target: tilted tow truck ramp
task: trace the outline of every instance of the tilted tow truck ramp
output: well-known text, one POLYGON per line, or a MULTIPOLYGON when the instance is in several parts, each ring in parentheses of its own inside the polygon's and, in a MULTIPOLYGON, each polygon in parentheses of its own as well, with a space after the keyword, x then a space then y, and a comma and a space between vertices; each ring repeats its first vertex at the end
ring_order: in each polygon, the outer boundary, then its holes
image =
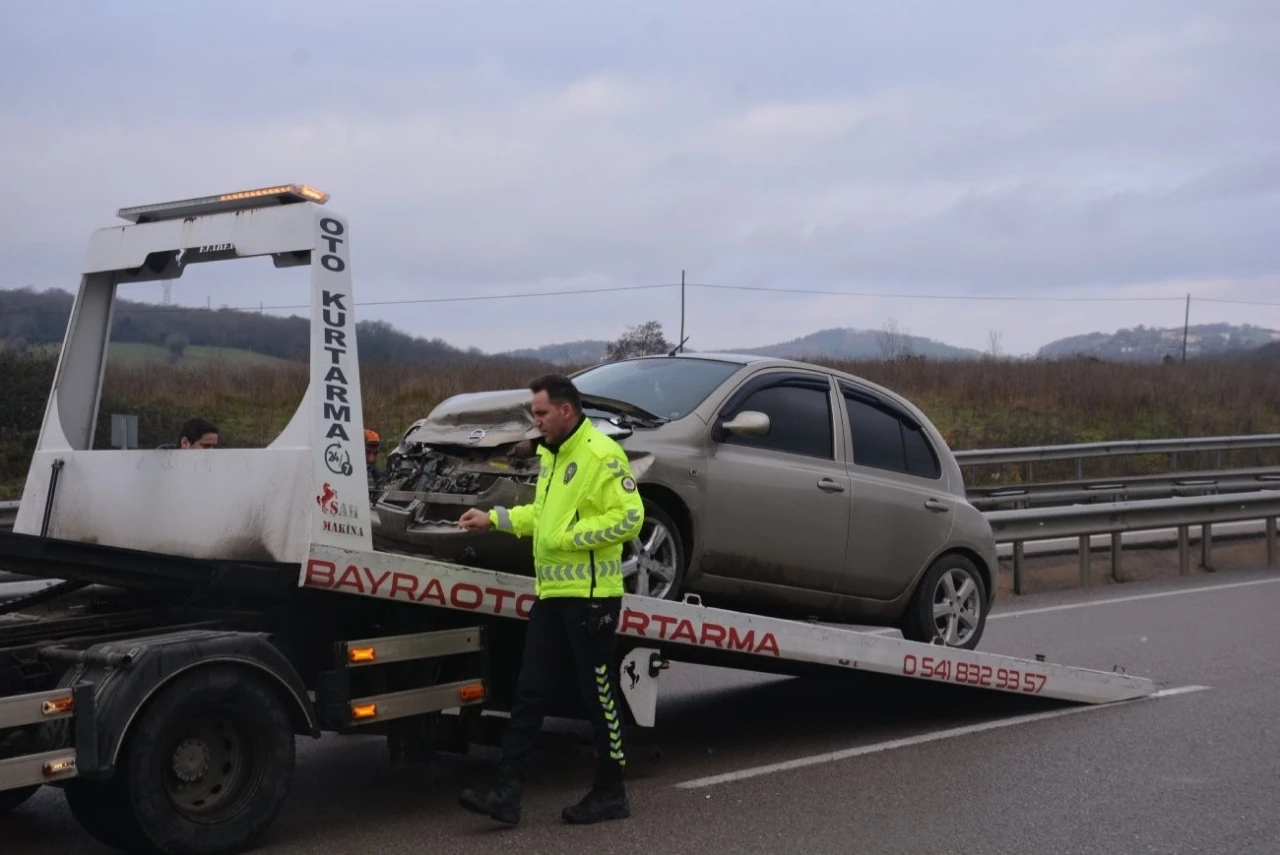
MULTIPOLYGON (((1100 704, 1140 698, 1155 693, 1154 681, 1116 671, 1102 671, 990 653, 908 641, 872 633, 703 606, 695 600, 680 602, 626 595, 617 633, 638 649, 627 657, 648 669, 648 658, 634 658, 637 651, 661 659, 681 660, 697 650, 699 662, 715 662, 717 653, 734 656, 734 666, 773 671, 784 663, 829 667, 833 671, 861 671, 1088 704, 1100 704)), ((315 543, 299 581, 302 587, 458 610, 484 616, 525 619, 535 598, 532 578, 376 551, 351 551, 315 543)), ((652 710, 636 709, 638 723, 652 722, 652 710)))

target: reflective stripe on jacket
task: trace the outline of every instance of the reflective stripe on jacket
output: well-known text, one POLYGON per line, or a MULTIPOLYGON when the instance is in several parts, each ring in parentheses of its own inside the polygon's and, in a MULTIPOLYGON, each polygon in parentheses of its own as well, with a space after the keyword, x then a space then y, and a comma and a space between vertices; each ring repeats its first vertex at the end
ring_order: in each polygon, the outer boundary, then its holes
POLYGON ((541 467, 533 503, 510 508, 496 507, 488 515, 497 529, 523 537, 532 537, 537 596, 542 597, 589 597, 593 580, 595 597, 618 597, 624 594, 622 571, 623 544, 639 536, 644 516, 643 505, 624 450, 584 416, 578 428, 556 449, 538 446, 541 467))

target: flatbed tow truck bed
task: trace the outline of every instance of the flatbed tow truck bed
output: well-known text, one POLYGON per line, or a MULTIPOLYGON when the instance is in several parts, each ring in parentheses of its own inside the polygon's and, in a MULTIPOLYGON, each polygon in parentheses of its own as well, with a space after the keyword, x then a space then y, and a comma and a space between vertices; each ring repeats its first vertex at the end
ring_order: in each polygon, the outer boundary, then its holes
MULTIPOLYGON (((483 735, 481 709, 509 710, 534 588, 532 578, 372 549, 367 487, 356 467, 363 433, 346 220, 324 206, 326 195, 303 185, 284 186, 121 211, 134 224, 95 232, 13 534, 0 533, 0 570, 56 581, 51 587, 0 606, 0 814, 21 804, 43 785, 60 787, 75 818, 95 838, 125 851, 211 855, 244 851, 272 824, 289 791, 296 735, 382 733, 393 763, 419 762, 438 749, 463 751, 483 735), (178 277, 189 263, 269 255, 277 266, 310 264, 312 277, 312 382, 290 425, 268 448, 202 452, 91 450, 115 286, 123 282, 178 277), (200 514, 177 499, 200 495, 200 514)), ((1086 704, 1121 702, 1154 693, 1153 681, 1137 676, 905 640, 855 630, 705 606, 695 598, 675 601, 627 595, 619 619, 620 675, 628 728, 653 728, 661 673, 672 660, 824 678, 863 673, 1086 704)), ((577 716, 580 703, 571 691, 548 712, 577 716)))

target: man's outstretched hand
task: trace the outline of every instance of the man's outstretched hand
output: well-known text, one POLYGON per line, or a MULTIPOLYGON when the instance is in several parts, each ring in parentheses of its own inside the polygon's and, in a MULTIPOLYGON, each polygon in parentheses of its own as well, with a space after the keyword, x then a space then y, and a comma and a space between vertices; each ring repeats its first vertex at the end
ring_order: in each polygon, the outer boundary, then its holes
POLYGON ((476 508, 471 508, 466 511, 459 520, 459 526, 463 529, 469 531, 484 531, 489 530, 492 526, 488 513, 476 508))

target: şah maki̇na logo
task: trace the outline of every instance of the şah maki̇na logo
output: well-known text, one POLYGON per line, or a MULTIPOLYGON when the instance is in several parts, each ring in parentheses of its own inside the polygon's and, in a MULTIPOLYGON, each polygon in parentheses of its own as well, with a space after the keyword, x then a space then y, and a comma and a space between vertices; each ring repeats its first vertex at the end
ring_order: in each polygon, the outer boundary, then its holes
POLYGON ((323 513, 337 516, 339 509, 337 498, 337 491, 327 481, 323 485, 323 490, 321 495, 315 498, 323 513))

